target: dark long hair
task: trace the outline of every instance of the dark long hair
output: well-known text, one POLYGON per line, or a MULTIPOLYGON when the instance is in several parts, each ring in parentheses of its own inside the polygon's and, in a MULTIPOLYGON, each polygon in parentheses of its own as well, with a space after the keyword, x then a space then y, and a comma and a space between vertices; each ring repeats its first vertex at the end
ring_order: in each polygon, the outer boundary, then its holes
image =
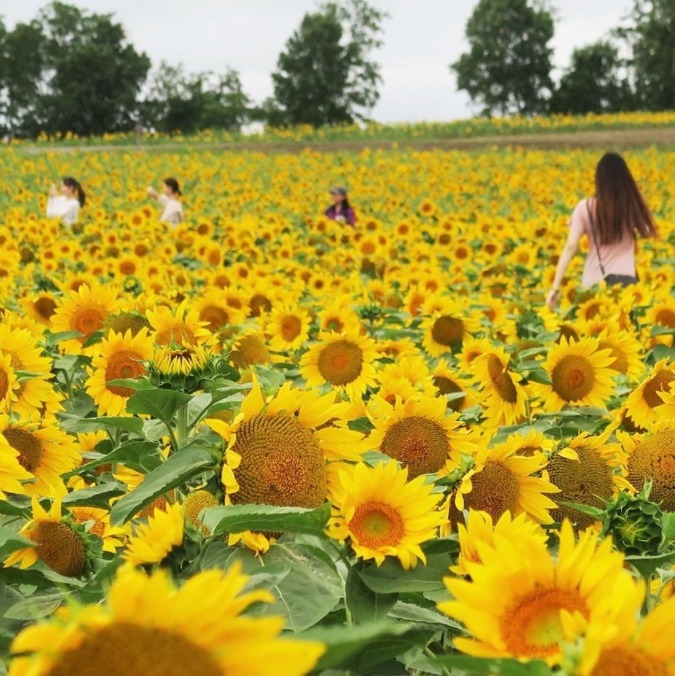
POLYGON ((73 189, 74 189, 77 195, 77 199, 81 207, 85 206, 86 200, 86 194, 81 185, 76 179, 71 176, 67 176, 62 179, 62 184, 73 189))
POLYGON ((610 152, 605 154, 598 163, 595 176, 596 196, 596 218, 598 239, 601 244, 609 244, 617 242, 628 236, 635 238, 637 233, 643 237, 656 237, 657 231, 652 215, 622 155, 610 152))
MULTIPOLYGON (((349 210, 352 208, 346 195, 341 203, 342 212, 349 210)), ((331 213, 336 213, 336 206, 337 205, 333 204, 328 208, 331 213)))
POLYGON ((182 195, 178 182, 174 177, 164 178, 164 184, 168 186, 172 190, 173 194, 182 195))

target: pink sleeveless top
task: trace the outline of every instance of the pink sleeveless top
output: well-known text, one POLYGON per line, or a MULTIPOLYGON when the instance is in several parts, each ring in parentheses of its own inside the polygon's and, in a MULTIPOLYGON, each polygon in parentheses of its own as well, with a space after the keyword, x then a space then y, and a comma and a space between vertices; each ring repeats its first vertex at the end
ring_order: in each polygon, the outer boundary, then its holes
MULTIPOLYGON (((602 281, 603 277, 593 236, 591 234, 591 226, 588 214, 587 202, 592 212, 595 217, 595 210, 593 197, 580 201, 574 210, 569 223, 570 231, 575 232, 580 236, 586 234, 589 240, 589 249, 584 268, 582 280, 582 286, 586 288, 594 285, 602 281)), ((600 245, 600 254, 604 268, 605 275, 616 274, 635 276, 636 272, 635 263, 635 240, 631 237, 624 237, 621 241, 605 245, 600 245)), ((599 234, 596 229, 595 236, 599 241, 599 234)))

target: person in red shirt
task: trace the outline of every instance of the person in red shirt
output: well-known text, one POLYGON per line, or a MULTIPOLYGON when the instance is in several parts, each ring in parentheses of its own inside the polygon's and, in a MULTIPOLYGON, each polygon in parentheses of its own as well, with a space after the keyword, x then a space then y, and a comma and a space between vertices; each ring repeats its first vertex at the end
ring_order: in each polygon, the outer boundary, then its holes
POLYGON ((333 203, 325 212, 325 216, 332 220, 346 224, 354 228, 356 219, 356 215, 354 210, 349 203, 347 192, 344 187, 333 187, 330 192, 333 203))

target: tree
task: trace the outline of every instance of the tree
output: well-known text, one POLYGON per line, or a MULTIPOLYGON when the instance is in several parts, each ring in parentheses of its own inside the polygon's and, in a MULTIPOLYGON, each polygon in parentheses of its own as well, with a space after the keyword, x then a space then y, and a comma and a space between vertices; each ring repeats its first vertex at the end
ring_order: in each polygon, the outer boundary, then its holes
POLYGON ((614 112, 630 108, 632 96, 627 79, 621 72, 622 66, 617 47, 607 41, 600 41, 584 47, 575 49, 571 58, 571 64, 562 77, 551 101, 551 108, 553 112, 576 114, 614 112))
POLYGON ((632 47, 632 65, 634 70, 635 88, 638 106, 643 109, 656 110, 666 110, 675 108, 675 0, 636 0, 632 16, 635 23, 626 32, 632 47))
POLYGON ((55 2, 42 11, 40 18, 45 36, 45 46, 47 73, 43 73, 50 91, 42 97, 40 110, 43 128, 49 132, 72 132, 82 135, 92 135, 131 129, 134 123, 137 96, 150 68, 150 61, 146 54, 139 53, 127 41, 123 26, 112 21, 112 15, 85 13, 75 7, 55 2))
POLYGON ((543 3, 533 4, 526 0, 480 0, 466 25, 465 34, 471 48, 450 66, 457 79, 457 89, 467 91, 473 102, 481 105, 483 114, 491 115, 497 112, 503 115, 511 114, 530 115, 547 111, 549 93, 552 89, 551 70, 551 60, 552 50, 549 44, 554 34, 554 18, 552 12, 543 3))
POLYGON ((215 129, 238 130, 249 118, 250 100, 244 92, 239 73, 231 69, 220 75, 210 72, 187 74, 182 65, 173 67, 166 63, 162 63, 156 73, 152 76, 148 94, 141 106, 141 116, 144 124, 160 131, 191 133, 205 129, 215 129))
POLYGON ((382 81, 379 64, 370 58, 372 51, 380 46, 381 26, 386 14, 369 5, 365 0, 346 0, 340 3, 329 2, 322 5, 317 12, 306 14, 299 27, 289 39, 278 59, 277 70, 273 74, 274 100, 265 102, 263 108, 272 124, 309 124, 316 126, 350 123, 364 118, 379 98, 378 86, 382 81))

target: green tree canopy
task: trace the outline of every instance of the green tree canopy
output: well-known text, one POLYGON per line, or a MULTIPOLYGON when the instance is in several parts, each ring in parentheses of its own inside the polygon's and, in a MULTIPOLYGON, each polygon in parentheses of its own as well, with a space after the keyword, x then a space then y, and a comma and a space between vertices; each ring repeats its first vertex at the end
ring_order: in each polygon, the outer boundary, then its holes
POLYGON ((371 59, 372 51, 381 45, 382 23, 386 15, 368 4, 365 0, 349 0, 341 3, 329 2, 321 6, 318 12, 305 14, 300 26, 287 41, 284 51, 279 55, 276 73, 272 75, 274 87, 274 100, 266 102, 264 110, 270 124, 309 124, 316 126, 349 123, 364 118, 379 98, 378 87, 382 80, 378 63, 371 59))
POLYGON ((233 130, 238 129, 249 119, 251 102, 244 92, 239 74, 230 68, 220 75, 210 72, 187 74, 182 66, 175 67, 163 62, 151 78, 148 94, 141 104, 141 116, 143 124, 164 132, 173 132, 178 130, 184 133, 191 133, 205 129, 220 129, 233 130))
POLYGON ((560 83, 552 99, 551 108, 553 112, 576 114, 614 112, 626 109, 631 105, 632 94, 626 78, 622 73, 622 62, 619 56, 617 47, 608 41, 600 41, 584 47, 575 49, 572 55, 570 65, 561 78, 560 83))
POLYGON ((638 107, 651 110, 666 110, 675 108, 675 0, 636 0, 631 19, 635 22, 624 32, 628 37, 633 53, 632 64, 634 69, 635 89, 638 107))
POLYGON ((473 102, 480 105, 483 114, 490 115, 495 113, 528 115, 546 112, 548 105, 548 98, 552 89, 551 70, 551 60, 552 50, 549 44, 554 34, 554 18, 552 13, 543 3, 534 4, 526 0, 480 0, 467 23, 465 33, 470 49, 449 67, 456 76, 458 89, 466 91, 473 102))

